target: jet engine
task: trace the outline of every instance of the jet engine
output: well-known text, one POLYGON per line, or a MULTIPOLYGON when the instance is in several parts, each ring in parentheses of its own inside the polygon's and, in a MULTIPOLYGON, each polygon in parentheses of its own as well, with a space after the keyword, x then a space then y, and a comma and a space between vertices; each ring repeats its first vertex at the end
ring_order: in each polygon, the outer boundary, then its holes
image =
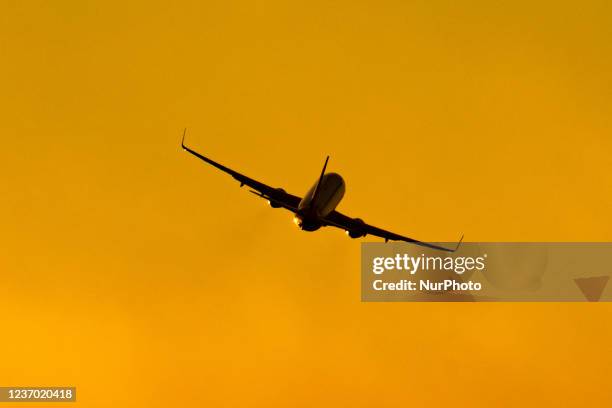
MULTIPOLYGON (((282 206, 276 202, 272 200, 268 200, 268 204, 273 208, 279 208, 282 206)), ((276 190, 284 194, 287 192, 285 190, 281 188, 277 188, 276 190)))
POLYGON ((362 219, 356 218, 353 220, 355 225, 352 229, 348 230, 346 230, 346 232, 349 237, 354 239, 366 236, 365 227, 365 223, 362 219))

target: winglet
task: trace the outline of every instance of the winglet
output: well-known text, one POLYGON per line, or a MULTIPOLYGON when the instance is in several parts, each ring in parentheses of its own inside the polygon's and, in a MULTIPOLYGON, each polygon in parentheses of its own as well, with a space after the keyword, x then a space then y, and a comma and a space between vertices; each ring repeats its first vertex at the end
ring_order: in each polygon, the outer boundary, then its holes
POLYGON ((184 149, 186 149, 186 147, 184 143, 186 133, 186 129, 185 127, 181 143, 181 147, 184 149))
POLYGON ((458 250, 463 240, 464 236, 464 235, 463 233, 459 241, 456 246, 456 248, 451 252, 454 252, 458 250))

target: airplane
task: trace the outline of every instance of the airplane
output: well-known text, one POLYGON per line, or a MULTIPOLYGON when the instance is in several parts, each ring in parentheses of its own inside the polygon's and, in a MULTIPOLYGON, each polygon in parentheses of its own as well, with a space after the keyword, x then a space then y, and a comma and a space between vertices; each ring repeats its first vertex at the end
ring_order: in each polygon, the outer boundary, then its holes
POLYGON ((186 146, 185 142, 186 128, 182 139, 181 146, 184 150, 207 163, 230 175, 240 183, 240 187, 246 185, 251 188, 250 192, 266 200, 272 208, 284 208, 294 213, 294 222, 301 230, 312 232, 326 226, 332 226, 345 230, 347 235, 352 238, 358 238, 370 235, 384 238, 385 242, 392 241, 402 241, 421 246, 448 252, 456 252, 463 239, 462 235, 456 247, 452 249, 420 241, 391 232, 365 223, 362 219, 349 217, 335 210, 345 194, 345 184, 343 179, 338 173, 326 173, 329 156, 327 157, 319 178, 303 197, 296 196, 288 193, 282 188, 275 188, 253 179, 220 164, 186 146))

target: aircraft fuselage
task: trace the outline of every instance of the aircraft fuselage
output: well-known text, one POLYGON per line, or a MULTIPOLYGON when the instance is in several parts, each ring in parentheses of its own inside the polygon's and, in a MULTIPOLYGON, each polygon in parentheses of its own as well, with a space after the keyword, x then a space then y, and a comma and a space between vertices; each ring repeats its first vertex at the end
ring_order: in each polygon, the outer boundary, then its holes
POLYGON ((335 210, 343 197, 345 192, 345 185, 344 181, 340 175, 336 173, 328 173, 323 175, 319 188, 320 189, 315 200, 313 200, 318 181, 311 187, 299 203, 298 210, 294 218, 294 222, 303 230, 308 231, 314 231, 320 228, 323 224, 322 219, 335 210))

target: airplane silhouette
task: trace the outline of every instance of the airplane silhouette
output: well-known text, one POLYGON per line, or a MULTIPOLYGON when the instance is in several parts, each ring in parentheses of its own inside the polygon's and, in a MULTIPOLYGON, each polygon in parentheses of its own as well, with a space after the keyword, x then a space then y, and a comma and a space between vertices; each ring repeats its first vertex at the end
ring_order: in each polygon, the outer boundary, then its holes
POLYGON ((371 235, 383 238, 387 241, 402 241, 425 247, 448 252, 456 252, 463 239, 463 235, 455 248, 451 249, 413 239, 369 225, 359 218, 352 218, 335 210, 345 193, 345 182, 338 173, 325 173, 329 158, 327 157, 319 178, 308 191, 303 198, 287 193, 283 188, 274 188, 241 174, 218 163, 187 147, 184 143, 186 129, 184 130, 181 146, 184 150, 224 172, 230 175, 240 183, 240 187, 246 185, 253 189, 249 191, 261 198, 266 199, 272 208, 284 208, 294 213, 294 223, 301 229, 305 231, 315 231, 324 226, 332 226, 345 230, 348 236, 352 238, 357 238, 371 235))

